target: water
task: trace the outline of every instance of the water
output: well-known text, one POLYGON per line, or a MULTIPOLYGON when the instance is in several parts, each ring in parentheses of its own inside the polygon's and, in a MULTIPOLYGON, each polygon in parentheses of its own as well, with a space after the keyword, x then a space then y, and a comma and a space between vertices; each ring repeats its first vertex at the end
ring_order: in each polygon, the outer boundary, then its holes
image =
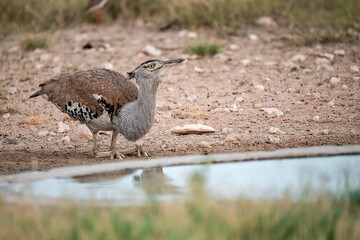
POLYGON ((180 166, 122 172, 91 176, 61 179, 48 179, 34 182, 10 184, 6 183, 0 183, 0 190, 8 194, 59 199, 64 198, 78 200, 89 200, 110 201, 122 205, 143 203, 149 200, 166 201, 173 199, 186 199, 191 197, 190 179, 196 175, 204 179, 204 187, 211 197, 219 199, 233 199, 241 197, 252 199, 277 199, 282 198, 286 195, 296 200, 301 199, 305 196, 305 189, 309 200, 309 195, 313 197, 323 194, 329 193, 340 196, 344 192, 347 185, 351 188, 360 188, 360 155, 357 156, 342 156, 318 158, 312 158, 225 163, 221 164, 180 166))

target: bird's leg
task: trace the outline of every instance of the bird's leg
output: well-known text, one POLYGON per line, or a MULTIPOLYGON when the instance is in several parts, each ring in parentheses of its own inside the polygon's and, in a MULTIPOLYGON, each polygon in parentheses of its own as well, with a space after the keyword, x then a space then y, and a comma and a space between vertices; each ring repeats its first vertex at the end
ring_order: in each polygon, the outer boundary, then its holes
POLYGON ((97 158, 102 157, 111 157, 111 159, 116 158, 117 158, 121 159, 125 157, 122 153, 118 154, 115 149, 116 147, 118 132, 114 131, 113 130, 112 138, 111 142, 110 151, 106 152, 100 152, 96 154, 96 156, 97 158))
POLYGON ((141 140, 137 140, 135 144, 135 147, 128 149, 122 151, 121 153, 125 155, 130 154, 134 152, 136 152, 138 157, 141 157, 142 154, 144 157, 150 157, 151 155, 145 150, 144 149, 142 145, 143 145, 142 141, 141 140))
POLYGON ((97 140, 97 132, 92 132, 93 138, 93 152, 95 155, 98 151, 97 140))

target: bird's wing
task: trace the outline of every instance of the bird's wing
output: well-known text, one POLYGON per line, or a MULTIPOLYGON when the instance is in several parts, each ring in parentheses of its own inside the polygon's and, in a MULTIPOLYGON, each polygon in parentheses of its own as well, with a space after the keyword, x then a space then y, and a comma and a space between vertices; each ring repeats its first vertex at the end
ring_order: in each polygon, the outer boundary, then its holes
POLYGON ((95 69, 91 70, 81 71, 70 73, 61 74, 52 78, 40 85, 41 89, 38 94, 47 96, 48 100, 54 103, 59 108, 66 113, 66 107, 71 101, 71 104, 78 103, 91 109, 94 114, 101 115, 103 112, 104 108, 108 111, 110 115, 116 114, 117 110, 126 104, 135 100, 138 95, 138 90, 135 84, 131 80, 116 72, 105 69, 95 69))

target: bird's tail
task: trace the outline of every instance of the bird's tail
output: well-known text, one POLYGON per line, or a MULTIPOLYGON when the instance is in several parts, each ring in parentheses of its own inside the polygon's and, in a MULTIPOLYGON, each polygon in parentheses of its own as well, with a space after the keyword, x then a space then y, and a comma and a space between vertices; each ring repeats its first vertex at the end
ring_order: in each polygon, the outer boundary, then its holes
POLYGON ((36 92, 29 97, 30 98, 34 98, 41 95, 42 94, 41 90, 40 90, 36 92))

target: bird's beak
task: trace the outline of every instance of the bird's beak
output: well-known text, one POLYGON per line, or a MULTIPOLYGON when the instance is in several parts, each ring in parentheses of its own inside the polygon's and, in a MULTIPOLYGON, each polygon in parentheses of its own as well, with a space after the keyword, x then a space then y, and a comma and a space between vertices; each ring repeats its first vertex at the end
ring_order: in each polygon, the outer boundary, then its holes
POLYGON ((172 66, 182 62, 186 60, 182 58, 177 58, 179 59, 174 59, 166 61, 164 61, 164 64, 170 66, 172 66))

